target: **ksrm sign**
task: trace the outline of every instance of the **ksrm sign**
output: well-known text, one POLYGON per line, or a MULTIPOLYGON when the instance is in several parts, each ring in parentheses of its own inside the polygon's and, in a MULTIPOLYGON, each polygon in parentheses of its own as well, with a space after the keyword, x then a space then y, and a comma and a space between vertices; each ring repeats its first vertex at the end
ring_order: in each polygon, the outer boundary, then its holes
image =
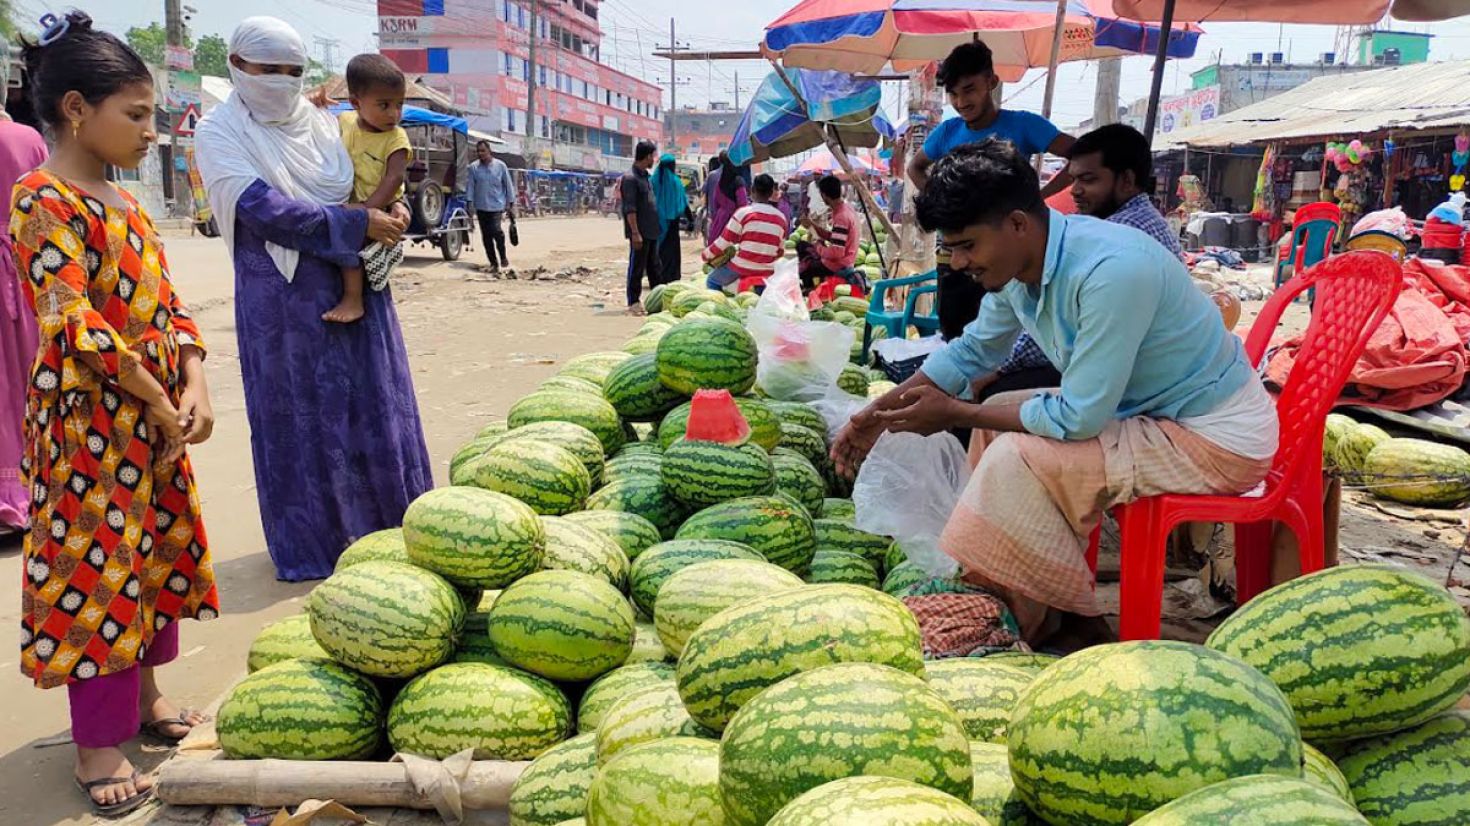
POLYGON ((380 44, 385 45, 397 44, 410 46, 417 45, 419 39, 428 36, 483 36, 493 34, 496 18, 492 15, 475 15, 414 17, 410 16, 383 16, 379 18, 379 32, 380 44))

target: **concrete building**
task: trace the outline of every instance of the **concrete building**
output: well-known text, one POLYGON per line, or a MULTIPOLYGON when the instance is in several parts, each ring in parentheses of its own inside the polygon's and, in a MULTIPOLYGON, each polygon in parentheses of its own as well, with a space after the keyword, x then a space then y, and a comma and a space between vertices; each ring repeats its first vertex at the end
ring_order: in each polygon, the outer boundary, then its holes
POLYGON ((412 77, 445 94, 455 107, 467 112, 472 128, 502 137, 511 153, 525 155, 529 85, 534 72, 536 88, 533 159, 538 167, 592 171, 620 169, 628 164, 638 139, 661 140, 662 88, 599 63, 601 38, 597 0, 378 0, 380 50, 412 77), (537 4, 535 67, 531 66, 531 1, 537 4))
POLYGON ((676 135, 676 155, 683 160, 693 162, 703 162, 727 149, 741 119, 743 113, 724 104, 716 103, 707 111, 687 108, 665 114, 666 135, 671 128, 676 135))

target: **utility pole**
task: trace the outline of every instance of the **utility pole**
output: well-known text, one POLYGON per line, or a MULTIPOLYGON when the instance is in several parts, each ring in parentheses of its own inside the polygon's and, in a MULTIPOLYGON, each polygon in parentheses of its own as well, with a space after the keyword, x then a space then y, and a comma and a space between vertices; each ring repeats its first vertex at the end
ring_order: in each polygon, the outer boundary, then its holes
POLYGON ((1101 60, 1097 63, 1098 73, 1096 85, 1093 120, 1093 129, 1118 122, 1119 97, 1121 88, 1121 77, 1122 59, 1115 57, 1101 60))
POLYGON ((538 168, 535 150, 537 134, 536 123, 536 98, 538 75, 536 60, 539 29, 538 20, 539 0, 530 0, 529 62, 526 137, 524 144, 524 150, 528 166, 532 169, 538 168))
POLYGON ((337 68, 336 58, 337 50, 341 43, 339 39, 317 35, 313 37, 314 43, 322 57, 321 61, 326 70, 330 73, 335 73, 337 68))
POLYGON ((167 45, 183 47, 187 44, 187 36, 183 13, 183 0, 165 0, 166 39, 167 45))
POLYGON ((734 108, 736 112, 741 112, 740 90, 740 82, 738 70, 734 71, 734 108))
POLYGON ((678 145, 677 140, 677 114, 678 110, 677 99, 677 65, 675 57, 678 50, 675 19, 670 17, 670 45, 669 49, 670 75, 671 110, 672 116, 670 120, 670 151, 676 153, 678 145))

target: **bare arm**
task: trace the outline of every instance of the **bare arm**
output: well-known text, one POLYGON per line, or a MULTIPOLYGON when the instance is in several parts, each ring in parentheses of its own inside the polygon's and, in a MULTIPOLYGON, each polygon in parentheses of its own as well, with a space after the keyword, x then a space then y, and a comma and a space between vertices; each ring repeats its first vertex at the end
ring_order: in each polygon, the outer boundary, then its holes
POLYGON ((908 166, 908 176, 915 186, 917 191, 921 192, 927 187, 928 179, 928 171, 933 162, 921 148, 914 156, 908 166))
MULTIPOLYGON (((1070 187, 1073 182, 1073 178, 1065 168, 1044 186, 1041 194, 1044 200, 1070 187)), ((1047 149, 1050 154, 1064 158, 1068 158, 1077 139, 1066 132, 1058 135, 1047 149)))
POLYGON ((385 166, 384 174, 377 188, 364 202, 367 207, 386 211, 397 198, 397 194, 405 183, 409 151, 400 149, 389 156, 385 166))

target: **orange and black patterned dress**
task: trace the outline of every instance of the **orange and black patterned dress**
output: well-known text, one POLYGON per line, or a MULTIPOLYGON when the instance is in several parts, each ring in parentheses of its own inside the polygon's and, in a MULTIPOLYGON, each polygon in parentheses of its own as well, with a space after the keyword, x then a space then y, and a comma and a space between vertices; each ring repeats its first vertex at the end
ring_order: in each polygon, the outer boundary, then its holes
POLYGON ((145 424, 143 405, 118 385, 131 370, 147 369, 177 402, 180 385, 180 347, 203 347, 197 327, 173 291, 160 239, 149 216, 124 192, 127 209, 112 208, 43 169, 22 178, 15 187, 10 225, 18 268, 37 313, 41 341, 28 392, 22 472, 31 492, 31 529, 25 540, 21 639, 23 672, 42 688, 124 671, 137 664, 158 631, 181 618, 211 619, 218 614, 218 599, 190 463, 186 455, 173 464, 157 463, 145 424))

